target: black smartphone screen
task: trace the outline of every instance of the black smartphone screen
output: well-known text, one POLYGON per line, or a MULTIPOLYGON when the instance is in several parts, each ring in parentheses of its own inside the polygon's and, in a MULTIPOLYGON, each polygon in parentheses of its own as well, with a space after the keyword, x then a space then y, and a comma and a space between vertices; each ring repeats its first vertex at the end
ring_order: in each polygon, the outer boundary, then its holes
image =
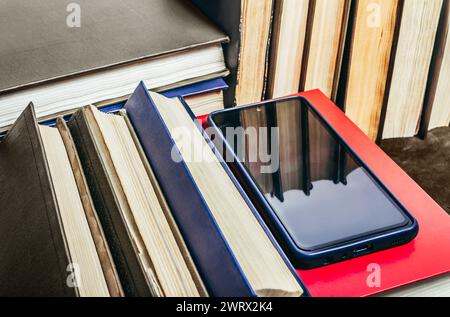
POLYGON ((384 189, 370 172, 335 133, 304 100, 298 98, 268 103, 262 105, 217 113, 213 115, 213 120, 238 158, 243 164, 292 239, 298 247, 304 250, 312 251, 339 244, 407 225, 411 222, 393 196, 384 189))

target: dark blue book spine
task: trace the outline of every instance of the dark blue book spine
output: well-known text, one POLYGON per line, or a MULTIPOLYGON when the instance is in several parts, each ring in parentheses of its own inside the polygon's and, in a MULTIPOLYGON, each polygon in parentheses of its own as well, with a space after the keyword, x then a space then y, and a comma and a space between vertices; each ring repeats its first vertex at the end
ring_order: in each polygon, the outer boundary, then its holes
POLYGON ((160 93, 169 98, 180 96, 186 97, 199 94, 211 92, 221 90, 227 90, 229 87, 222 78, 214 79, 197 83, 192 84, 190 85, 177 88, 160 93))
POLYGON ((220 297, 243 297, 256 296, 209 209, 193 179, 191 174, 184 161, 176 162, 172 159, 172 150, 175 144, 165 124, 153 102, 144 84, 142 82, 126 103, 125 108, 163 192, 177 224, 200 274, 210 295, 220 297))

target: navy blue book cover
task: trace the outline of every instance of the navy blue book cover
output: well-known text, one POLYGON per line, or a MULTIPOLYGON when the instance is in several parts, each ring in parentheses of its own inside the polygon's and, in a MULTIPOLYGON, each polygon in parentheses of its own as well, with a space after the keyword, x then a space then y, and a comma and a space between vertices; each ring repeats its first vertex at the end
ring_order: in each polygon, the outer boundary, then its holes
POLYGON ((178 163, 171 159, 171 153, 174 143, 168 130, 153 103, 145 86, 142 82, 126 103, 125 108, 152 168, 164 194, 177 224, 206 287, 210 295, 218 297, 241 296, 256 296, 231 251, 193 179, 186 165, 182 160, 178 163))

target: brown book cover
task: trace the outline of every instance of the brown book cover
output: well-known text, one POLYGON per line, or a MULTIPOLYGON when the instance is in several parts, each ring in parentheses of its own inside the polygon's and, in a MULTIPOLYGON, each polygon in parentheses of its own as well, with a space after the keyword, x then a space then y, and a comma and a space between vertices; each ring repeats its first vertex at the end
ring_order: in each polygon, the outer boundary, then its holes
MULTIPOLYGON (((57 153, 51 153, 51 149, 45 147, 43 132, 37 123, 33 106, 31 103, 24 111, 0 144, 0 183, 2 187, 2 195, 0 195, 1 239, 0 254, 2 258, 0 266, 0 296, 81 296, 87 292, 78 289, 78 279, 75 264, 71 255, 70 240, 66 233, 63 220, 67 219, 61 212, 63 207, 58 203, 57 185, 52 178, 49 156, 57 153)), ((105 279, 108 294, 112 296, 122 296, 122 290, 110 252, 109 247, 99 226, 95 209, 90 198, 90 192, 86 185, 83 171, 75 166, 79 160, 70 135, 63 122, 58 122, 58 131, 67 154, 67 169, 73 172, 73 179, 78 190, 79 198, 86 217, 86 224, 89 228, 100 265, 100 280, 105 279)), ((80 266, 80 274, 84 274, 80 266)), ((91 239, 87 237, 83 241, 91 239)))
POLYGON ((96 250, 100 259, 103 271, 108 288, 111 295, 116 297, 123 296, 123 292, 115 264, 112 258, 111 252, 94 205, 91 195, 78 153, 71 134, 65 120, 62 118, 58 118, 56 124, 67 152, 77 186, 81 201, 85 211, 86 217, 96 248, 96 250))
POLYGON ((0 246, 0 296, 78 296, 77 288, 68 287, 66 283, 69 273, 66 268, 72 262, 63 230, 58 208, 40 133, 35 118, 32 104, 30 104, 16 122, 8 134, 0 144, 0 184, 2 191, 0 198, 0 238, 2 242, 0 246))
POLYGON ((132 240, 120 211, 118 200, 119 198, 115 195, 102 159, 93 138, 93 132, 87 121, 86 114, 86 108, 83 108, 76 112, 68 123, 68 125, 81 160, 86 177, 99 218, 111 249, 112 254, 117 267, 118 274, 122 283, 125 295, 130 296, 152 296, 150 289, 150 285, 143 267, 140 263, 136 246, 132 240))

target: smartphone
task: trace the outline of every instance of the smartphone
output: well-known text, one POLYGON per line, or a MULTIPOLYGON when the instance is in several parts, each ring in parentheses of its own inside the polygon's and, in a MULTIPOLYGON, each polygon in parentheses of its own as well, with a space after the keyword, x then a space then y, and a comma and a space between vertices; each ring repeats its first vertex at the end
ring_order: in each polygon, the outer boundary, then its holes
POLYGON ((404 244, 414 239, 418 232, 418 223, 414 218, 340 136, 304 97, 291 97, 285 99, 214 112, 208 118, 208 133, 216 148, 221 154, 287 255, 298 269, 309 269, 349 259, 404 244))

